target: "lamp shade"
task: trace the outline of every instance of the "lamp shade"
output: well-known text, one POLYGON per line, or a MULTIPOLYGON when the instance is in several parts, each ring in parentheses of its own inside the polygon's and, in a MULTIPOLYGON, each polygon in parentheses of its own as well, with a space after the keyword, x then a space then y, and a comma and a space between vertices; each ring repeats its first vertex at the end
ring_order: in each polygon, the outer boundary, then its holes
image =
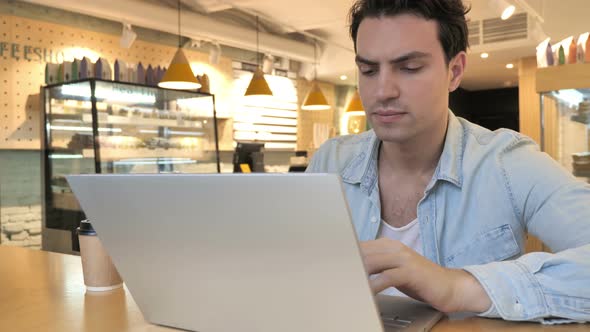
POLYGON ((162 79, 158 84, 158 86, 163 88, 185 90, 198 89, 202 86, 197 80, 193 73, 189 63, 184 53, 179 47, 162 79))
POLYGON ((345 111, 346 113, 355 112, 363 112, 364 114, 364 110, 358 89, 357 89, 348 104, 345 111))
POLYGON ((314 79, 311 89, 306 98, 301 108, 303 110, 327 110, 331 108, 327 101, 317 82, 314 79))
POLYGON ((264 76, 263 71, 259 68, 257 68, 253 75, 251 80, 245 93, 245 96, 273 96, 272 92, 264 76))

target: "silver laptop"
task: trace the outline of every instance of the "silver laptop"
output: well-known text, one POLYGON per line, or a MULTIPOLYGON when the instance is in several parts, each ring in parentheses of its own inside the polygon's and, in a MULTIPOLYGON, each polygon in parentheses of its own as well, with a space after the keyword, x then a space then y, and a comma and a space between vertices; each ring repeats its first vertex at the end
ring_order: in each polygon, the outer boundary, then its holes
POLYGON ((155 324, 203 332, 239 331, 254 332, 325 332, 422 331, 430 329, 442 315, 425 305, 409 299, 390 297, 378 297, 378 306, 371 293, 340 179, 332 174, 160 174, 154 175, 74 175, 66 177, 76 196, 114 262, 146 320, 155 324))

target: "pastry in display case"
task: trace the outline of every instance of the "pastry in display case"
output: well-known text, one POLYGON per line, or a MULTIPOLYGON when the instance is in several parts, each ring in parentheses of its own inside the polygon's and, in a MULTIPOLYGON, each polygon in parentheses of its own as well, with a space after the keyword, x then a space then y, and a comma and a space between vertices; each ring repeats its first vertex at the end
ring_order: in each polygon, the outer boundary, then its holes
POLYGON ((115 173, 119 174, 142 173, 220 173, 219 150, 214 96, 206 93, 164 89, 151 86, 109 81, 91 78, 61 84, 49 85, 43 88, 44 108, 43 190, 44 196, 43 249, 69 253, 79 249, 74 231, 85 217, 69 187, 65 176, 71 174, 115 173))

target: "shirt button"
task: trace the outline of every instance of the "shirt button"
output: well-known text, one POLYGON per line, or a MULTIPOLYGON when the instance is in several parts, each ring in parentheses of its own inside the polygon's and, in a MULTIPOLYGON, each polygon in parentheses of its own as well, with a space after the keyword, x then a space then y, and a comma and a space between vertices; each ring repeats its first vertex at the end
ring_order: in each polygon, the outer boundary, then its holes
POLYGON ((377 221, 378 221, 376 217, 372 216, 374 217, 371 217, 371 222, 373 223, 377 223, 377 221))

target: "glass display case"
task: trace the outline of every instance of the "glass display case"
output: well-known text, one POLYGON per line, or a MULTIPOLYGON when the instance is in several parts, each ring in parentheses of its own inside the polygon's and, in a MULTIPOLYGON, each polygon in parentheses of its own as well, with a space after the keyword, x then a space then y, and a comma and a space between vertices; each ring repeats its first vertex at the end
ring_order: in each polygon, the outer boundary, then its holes
POLYGON ((538 68, 535 77, 536 90, 540 96, 541 148, 582 181, 588 181, 590 177, 590 145, 589 139, 590 115, 590 64, 584 63, 538 68))
POLYGON ((542 123, 541 127, 542 149, 577 177, 584 181, 588 181, 590 177, 589 127, 590 123, 590 89, 564 89, 541 93, 541 115, 542 123))
POLYGON ((43 87, 44 109, 44 119, 43 187, 44 193, 43 250, 66 252, 78 251, 78 244, 75 230, 85 217, 67 183, 65 175, 74 174, 115 173, 218 173, 220 169, 215 101, 213 95, 195 92, 163 89, 156 87, 94 79, 76 81, 43 87))

